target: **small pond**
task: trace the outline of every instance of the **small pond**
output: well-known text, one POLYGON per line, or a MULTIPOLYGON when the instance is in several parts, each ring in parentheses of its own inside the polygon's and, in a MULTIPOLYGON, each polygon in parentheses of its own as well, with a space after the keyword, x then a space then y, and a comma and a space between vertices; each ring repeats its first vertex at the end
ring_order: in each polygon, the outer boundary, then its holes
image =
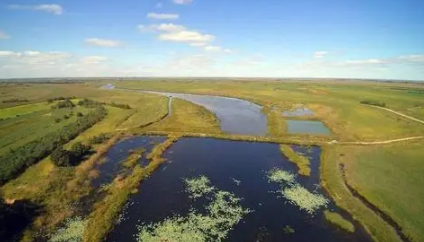
POLYGON ((303 134, 324 135, 330 135, 331 133, 329 129, 321 122, 320 121, 300 120, 286 120, 287 126, 287 130, 289 134, 303 134))
MULTIPOLYGON (((239 242, 244 241, 259 241, 263 242, 274 241, 323 241, 327 242, 338 241, 370 241, 369 237, 359 225, 355 224, 356 229, 354 233, 347 233, 328 223, 323 216, 324 207, 321 207, 311 214, 288 202, 281 194, 281 184, 269 181, 268 173, 271 169, 282 169, 292 174, 296 173, 296 168, 281 153, 277 144, 229 141, 205 138, 181 138, 163 155, 169 160, 153 173, 151 177, 140 184, 139 192, 132 195, 130 199, 111 233, 107 236, 106 241, 127 242, 136 241, 139 233, 138 225, 145 228, 149 225, 160 223, 171 218, 201 217, 207 216, 209 209, 206 205, 212 203, 210 197, 190 198, 184 179, 196 177, 203 175, 209 179, 215 190, 227 191, 242 199, 237 201, 241 207, 249 210, 241 219, 236 221, 223 241, 239 242)), ((325 193, 319 186, 319 157, 321 151, 319 147, 312 147, 292 146, 295 150, 310 157, 312 173, 310 177, 296 177, 296 182, 306 189, 326 199, 325 193)), ((328 198, 327 209, 342 213, 328 198)), ((197 227, 197 222, 187 225, 187 233, 181 233, 187 236, 192 227, 197 227)), ((165 230, 172 233, 179 229, 169 225, 165 230)), ((225 224, 227 220, 219 220, 225 224)), ((205 222, 206 226, 211 223, 205 222)))
POLYGON ((202 95, 175 93, 145 91, 145 92, 164 95, 171 97, 180 98, 202 106, 215 114, 220 121, 221 129, 222 131, 233 134, 240 134, 261 136, 265 136, 267 132, 267 118, 262 112, 262 107, 251 102, 244 100, 219 96, 202 95))
POLYGON ((306 116, 310 116, 314 115, 313 111, 305 107, 300 107, 302 108, 297 108, 293 110, 287 111, 282 112, 282 115, 286 117, 297 117, 306 116))

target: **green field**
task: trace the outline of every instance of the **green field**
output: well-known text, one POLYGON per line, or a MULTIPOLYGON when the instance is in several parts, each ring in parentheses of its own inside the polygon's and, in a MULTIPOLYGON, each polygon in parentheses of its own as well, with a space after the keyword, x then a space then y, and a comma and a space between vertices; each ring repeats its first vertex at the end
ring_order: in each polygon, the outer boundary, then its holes
MULTIPOLYGON (((113 84, 119 87, 163 91, 228 96, 248 100, 263 106, 263 113, 268 117, 268 133, 266 137, 238 136, 222 133, 216 116, 203 107, 174 97, 168 110, 169 99, 163 96, 133 91, 98 89, 107 82, 98 81, 82 83, 50 84, 44 83, 0 84, 0 156, 48 133, 56 131, 77 120, 76 114, 80 112, 85 116, 92 108, 79 107, 53 110, 47 102, 49 98, 74 96, 78 99, 87 98, 105 103, 106 117, 65 144, 63 148, 68 149, 78 141, 88 145, 93 137, 105 133, 112 137, 107 141, 93 146, 93 154, 76 167, 56 167, 48 156, 31 166, 16 178, 9 181, 0 188, 0 194, 7 200, 28 200, 43 206, 44 210, 23 233, 22 241, 32 241, 36 234, 50 234, 66 219, 77 213, 73 204, 91 191, 90 180, 97 175, 96 165, 102 162, 102 156, 120 137, 141 133, 171 135, 172 144, 180 135, 255 141, 271 141, 279 143, 288 143, 320 145, 323 149, 320 168, 322 185, 333 198, 337 205, 352 215, 353 219, 363 226, 375 241, 401 241, 394 227, 373 208, 353 194, 348 185, 374 206, 383 212, 398 224, 402 233, 412 241, 419 242, 424 240, 424 208, 423 177, 424 141, 419 137, 415 140, 400 141, 396 139, 424 136, 424 124, 420 123, 390 112, 359 103, 365 99, 385 103, 388 108, 424 121, 424 85, 411 83, 389 83, 357 81, 277 81, 189 80, 158 79, 145 81, 120 81, 113 84), (310 108, 315 114, 310 117, 294 117, 293 119, 321 120, 333 132, 329 138, 310 135, 287 135, 286 118, 280 112, 300 106, 310 108), (131 109, 108 106, 111 102, 129 105, 131 109), (25 103, 1 102, 12 99, 28 99, 25 103), (378 143, 385 141, 395 142, 391 144, 378 143), (342 163, 345 169, 345 176, 341 169, 342 163), (372 142, 363 145, 358 142, 372 142)), ((146 174, 152 173, 163 160, 160 156, 166 143, 158 146, 152 165, 145 170, 135 165, 131 175, 122 180, 116 180, 109 188, 105 201, 98 203, 92 212, 88 224, 96 233, 86 233, 87 241, 98 241, 110 229, 111 223, 129 195, 146 174), (107 219, 102 220, 104 213, 107 219)), ((285 154, 292 157, 292 161, 298 165, 300 174, 308 175, 310 170, 308 160, 285 150, 285 154)), ((327 212, 327 219, 351 232, 353 225, 338 215, 327 212)))
POLYGON ((424 186, 424 148, 424 141, 412 142, 370 148, 366 147, 342 147, 341 152, 348 154, 343 162, 346 164, 347 176, 348 182, 361 194, 395 220, 413 241, 421 241, 424 236, 424 216, 418 216, 424 214, 424 189, 421 188, 424 186))

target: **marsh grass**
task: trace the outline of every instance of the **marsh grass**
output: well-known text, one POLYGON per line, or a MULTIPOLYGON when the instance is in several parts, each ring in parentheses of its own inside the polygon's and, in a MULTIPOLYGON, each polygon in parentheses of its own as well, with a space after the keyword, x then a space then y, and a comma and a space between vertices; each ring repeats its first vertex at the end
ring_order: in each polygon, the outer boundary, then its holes
POLYGON ((351 233, 355 232, 355 228, 353 224, 349 221, 345 219, 339 214, 335 212, 332 212, 328 210, 325 210, 324 213, 326 220, 335 225, 351 233))
POLYGON ((293 163, 298 166, 298 174, 306 176, 310 176, 311 170, 310 166, 310 162, 308 158, 300 154, 295 151, 288 145, 280 145, 280 149, 283 154, 293 163))
POLYGON ((127 202, 131 194, 136 193, 139 185, 142 180, 148 178, 152 172, 156 170, 165 160, 162 155, 173 143, 177 141, 179 137, 175 136, 171 136, 165 141, 155 146, 147 156, 150 162, 147 166, 143 168, 138 164, 133 167, 131 172, 128 176, 122 177, 118 177, 107 187, 106 191, 107 195, 100 201, 95 204, 93 212, 89 215, 86 233, 84 235, 84 241, 97 242, 103 240, 107 234, 112 228, 116 221, 119 220, 119 215, 127 202))
POLYGON ((207 242, 224 241, 227 237, 233 226, 240 222, 243 216, 251 212, 249 209, 244 209, 239 203, 241 199, 229 192, 215 189, 211 186, 208 178, 204 176, 192 179, 185 179, 185 181, 190 180, 190 183, 185 182, 188 192, 193 191, 190 195, 192 197, 197 195, 202 196, 210 195, 208 199, 212 200, 206 208, 206 215, 193 210, 186 217, 178 216, 170 217, 161 222, 155 224, 139 225, 139 232, 137 235, 137 241, 142 242, 161 242, 165 241, 180 242, 207 242), (198 184, 195 189, 192 189, 194 184, 198 184), (202 190, 204 192, 198 192, 202 190))

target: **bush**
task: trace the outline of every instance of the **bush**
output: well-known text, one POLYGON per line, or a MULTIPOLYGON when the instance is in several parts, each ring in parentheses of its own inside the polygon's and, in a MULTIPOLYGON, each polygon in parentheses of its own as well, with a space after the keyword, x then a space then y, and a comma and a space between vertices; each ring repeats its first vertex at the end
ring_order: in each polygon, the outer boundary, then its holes
POLYGON ((90 151, 91 147, 85 145, 80 142, 78 142, 73 145, 72 146, 70 151, 75 158, 80 159, 82 158, 90 151))
POLYGON ((55 118, 54 122, 55 120, 55 123, 60 123, 61 121, 61 119, 59 118, 55 118))
POLYGON ((65 120, 69 119, 69 116, 68 115, 64 115, 63 117, 65 120))
POLYGON ((78 112, 77 115, 77 117, 83 117, 84 115, 80 112, 78 112))
POLYGON ((6 103, 18 103, 25 102, 29 102, 29 100, 27 99, 23 99, 16 98, 12 99, 4 100, 1 102, 6 103))
POLYGON ((71 100, 70 99, 66 99, 66 100, 58 102, 56 105, 52 106, 52 109, 70 108, 76 107, 75 106, 71 100))
POLYGON ((101 144, 106 141, 110 138, 110 135, 103 133, 100 134, 100 135, 92 137, 89 142, 91 145, 94 144, 101 144))
POLYGON ((71 163, 72 157, 71 159, 71 154, 69 151, 65 150, 61 147, 58 148, 52 152, 51 157, 52 162, 56 165, 59 166, 69 166, 73 165, 71 163))
POLYGON ((364 100, 359 103, 363 104, 377 106, 382 107, 386 107, 386 104, 384 102, 372 100, 364 100))
POLYGON ((76 99, 76 97, 74 96, 70 97, 59 97, 51 98, 46 101, 49 103, 53 103, 51 102, 57 101, 71 99, 76 99))

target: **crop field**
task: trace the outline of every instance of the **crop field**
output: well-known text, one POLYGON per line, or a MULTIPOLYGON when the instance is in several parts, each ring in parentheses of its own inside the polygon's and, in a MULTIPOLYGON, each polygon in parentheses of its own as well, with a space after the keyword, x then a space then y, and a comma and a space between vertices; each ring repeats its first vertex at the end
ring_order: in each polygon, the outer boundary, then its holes
POLYGON ((276 204, 301 221, 318 221, 327 232, 317 232, 311 224, 282 224, 266 232, 255 232, 257 228, 249 230, 249 239, 260 241, 261 236, 281 231, 277 237, 288 241, 305 239, 304 229, 311 229, 328 241, 337 241, 341 238, 362 239, 377 241, 419 242, 424 240, 424 195, 423 191, 424 155, 424 105, 424 85, 417 83, 397 83, 319 80, 315 81, 221 80, 156 79, 143 81, 110 81, 117 88, 109 90, 100 88, 109 82, 101 81, 66 83, 0 83, 0 157, 6 157, 35 140, 68 129, 96 110, 104 110, 104 115, 78 131, 75 135, 63 136, 58 142, 44 145, 49 148, 39 154, 40 159, 24 166, 13 176, 7 178, 0 188, 1 205, 28 204, 28 218, 11 238, 17 241, 110 241, 121 236, 114 228, 121 222, 129 226, 138 225, 131 230, 140 241, 155 241, 159 239, 186 238, 184 231, 205 241, 233 241, 245 237, 237 230, 238 226, 251 226, 262 206, 253 195, 242 199, 241 194, 260 194, 259 186, 275 189, 267 201, 276 204), (144 200, 149 195, 163 196, 167 192, 176 199, 208 200, 211 204, 199 210, 209 213, 203 216, 186 203, 177 208, 164 197, 154 197, 153 201, 164 201, 155 207, 144 200), (309 133, 289 133, 291 121, 319 121, 328 129, 329 135, 309 133), (223 101, 208 99, 207 105, 197 104, 183 97, 168 97, 142 91, 144 90, 232 97, 223 101), (135 201, 147 211, 152 207, 159 214, 147 214, 147 224, 137 224, 141 218, 131 218, 125 223, 126 211, 140 211, 130 205, 135 201), (74 165, 57 165, 58 153, 76 159, 72 154, 78 148, 87 150, 74 165), (249 101, 242 107, 259 115, 253 117, 232 107, 238 99, 249 101), (51 99, 71 97, 75 107, 55 108, 61 101, 51 99), (225 119, 225 115, 236 114, 251 126, 225 119), (283 115, 283 112, 296 112, 298 108, 308 111, 310 115, 283 115), (141 134, 143 138, 156 137, 164 141, 159 143, 136 140, 141 134), (93 182, 106 176, 111 182, 98 186, 93 182), (174 182, 167 183, 167 169, 173 170, 174 182), (233 159, 243 159, 247 167, 232 166, 242 160, 233 159), (254 167, 266 164, 267 168, 261 173, 254 167), (220 231, 218 224, 224 220, 229 223, 220 231), (229 122, 231 127, 225 132, 223 126, 229 122), (180 186, 188 186, 187 190, 176 190, 180 186), (168 205, 175 213, 166 213, 168 205), (260 105, 259 111, 255 111, 254 105, 260 105), (262 115, 267 123, 260 123, 262 115), (236 224, 246 218, 247 223, 236 224), (188 197, 178 197, 188 192, 188 197), (207 228, 210 233, 204 233, 203 228, 207 228), (238 128, 233 134, 231 128, 238 128))

